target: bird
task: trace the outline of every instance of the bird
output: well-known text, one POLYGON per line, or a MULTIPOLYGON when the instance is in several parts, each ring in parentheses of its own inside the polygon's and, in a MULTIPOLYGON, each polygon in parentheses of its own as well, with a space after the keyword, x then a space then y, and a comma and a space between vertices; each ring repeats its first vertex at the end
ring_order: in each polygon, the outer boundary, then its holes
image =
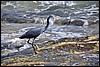
POLYGON ((45 27, 43 28, 34 28, 36 29, 32 28, 25 33, 21 36, 18 38, 22 39, 27 38, 28 39, 27 43, 32 45, 33 49, 36 55, 38 52, 35 50, 40 47, 38 47, 38 46, 34 44, 35 39, 41 34, 46 31, 49 26, 53 25, 53 23, 54 23, 56 19, 61 18, 58 16, 56 16, 52 14, 50 15, 49 15, 47 19, 47 23, 45 27), (33 42, 31 43, 29 42, 31 38, 33 38, 33 42))

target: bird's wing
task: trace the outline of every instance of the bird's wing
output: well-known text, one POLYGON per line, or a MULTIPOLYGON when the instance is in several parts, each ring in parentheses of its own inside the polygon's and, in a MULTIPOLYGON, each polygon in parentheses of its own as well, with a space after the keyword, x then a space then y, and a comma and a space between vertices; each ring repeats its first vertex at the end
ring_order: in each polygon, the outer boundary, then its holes
POLYGON ((34 28, 36 29, 31 29, 28 31, 26 33, 27 36, 37 36, 41 34, 42 32, 41 28, 34 28))

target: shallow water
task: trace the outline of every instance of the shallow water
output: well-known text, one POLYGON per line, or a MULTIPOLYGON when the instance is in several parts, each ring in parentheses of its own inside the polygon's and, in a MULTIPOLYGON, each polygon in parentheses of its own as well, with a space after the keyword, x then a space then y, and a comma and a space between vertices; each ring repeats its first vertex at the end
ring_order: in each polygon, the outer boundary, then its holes
POLYGON ((83 1, 85 2, 81 1, 27 1, 29 2, 25 1, 2 1, 1 4, 1 18, 5 19, 10 18, 25 19, 23 18, 28 19, 36 18, 38 19, 40 17, 44 17, 42 16, 46 17, 51 14, 57 15, 62 17, 63 18, 79 19, 82 19, 80 18, 85 19, 91 21, 91 20, 94 21, 94 20, 99 19, 99 1, 83 1))

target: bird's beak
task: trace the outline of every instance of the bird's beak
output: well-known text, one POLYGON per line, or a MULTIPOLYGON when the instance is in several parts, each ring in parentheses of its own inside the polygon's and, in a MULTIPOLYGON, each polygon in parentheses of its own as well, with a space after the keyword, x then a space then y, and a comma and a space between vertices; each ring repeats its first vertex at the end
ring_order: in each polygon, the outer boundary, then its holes
POLYGON ((54 18, 57 20, 61 18, 60 16, 55 16, 54 18))

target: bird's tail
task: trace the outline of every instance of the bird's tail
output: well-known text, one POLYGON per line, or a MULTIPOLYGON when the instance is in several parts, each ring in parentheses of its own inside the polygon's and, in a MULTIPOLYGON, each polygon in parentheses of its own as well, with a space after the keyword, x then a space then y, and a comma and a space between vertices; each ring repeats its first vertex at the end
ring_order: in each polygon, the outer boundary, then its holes
POLYGON ((18 38, 23 39, 23 37, 21 36, 18 38))
POLYGON ((22 39, 26 37, 25 36, 23 35, 18 38, 22 39))

